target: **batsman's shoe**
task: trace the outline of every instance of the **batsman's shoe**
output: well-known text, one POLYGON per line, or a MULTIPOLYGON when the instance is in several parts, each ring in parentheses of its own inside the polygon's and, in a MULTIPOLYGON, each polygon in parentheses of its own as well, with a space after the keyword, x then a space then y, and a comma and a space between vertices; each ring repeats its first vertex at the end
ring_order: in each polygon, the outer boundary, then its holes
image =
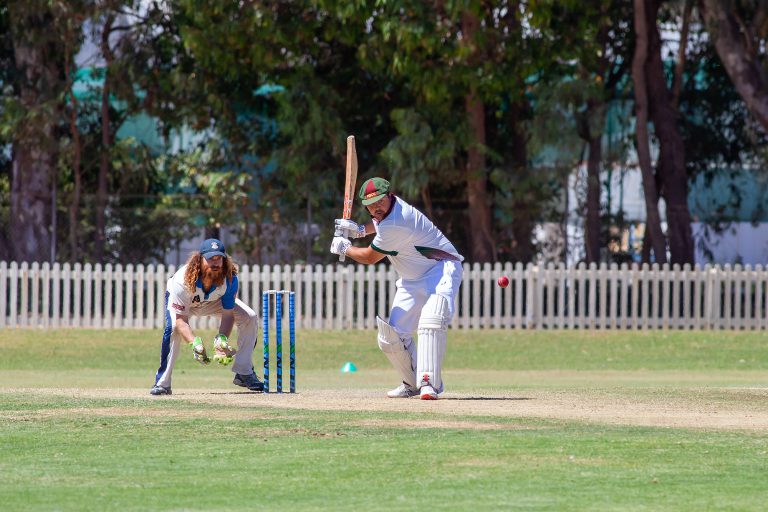
POLYGON ((438 400, 438 394, 435 390, 431 385, 425 385, 420 388, 419 393, 421 400, 438 400))
POLYGON ((170 387, 165 387, 158 385, 156 385, 151 388, 150 393, 152 395, 172 395, 172 391, 170 387))
POLYGON ((246 375, 236 374, 233 380, 233 384, 238 386, 245 387, 252 391, 259 392, 264 391, 264 386, 262 382, 257 378, 255 374, 246 375))
POLYGON ((201 338, 196 336, 193 341, 189 344, 192 348, 194 359, 204 365, 208 365, 211 361, 207 354, 201 338))
POLYGON ((419 394, 417 390, 406 383, 402 383, 401 385, 394 389, 387 392, 387 396, 390 398, 410 398, 415 396, 419 394))
POLYGON ((218 334, 214 339, 214 344, 215 354, 213 359, 218 363, 225 366, 231 364, 233 360, 233 356, 236 354, 236 350, 229 342, 228 337, 222 334, 218 334))

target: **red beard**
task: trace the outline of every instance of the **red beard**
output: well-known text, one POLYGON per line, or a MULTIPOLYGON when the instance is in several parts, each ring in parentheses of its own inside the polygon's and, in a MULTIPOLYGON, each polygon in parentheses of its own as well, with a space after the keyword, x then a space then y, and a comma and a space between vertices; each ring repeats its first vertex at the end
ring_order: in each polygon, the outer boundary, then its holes
POLYGON ((224 276, 224 271, 223 266, 215 269, 210 267, 205 269, 205 279, 210 281, 217 285, 222 285, 224 276))

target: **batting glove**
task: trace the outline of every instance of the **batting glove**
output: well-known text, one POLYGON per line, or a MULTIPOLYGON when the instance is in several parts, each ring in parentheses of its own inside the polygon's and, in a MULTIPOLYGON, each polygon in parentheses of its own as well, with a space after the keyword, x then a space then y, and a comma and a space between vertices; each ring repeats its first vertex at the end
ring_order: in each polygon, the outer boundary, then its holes
POLYGON ((335 230, 336 236, 343 236, 349 238, 359 238, 365 236, 365 224, 357 224, 356 222, 346 219, 335 219, 335 230))
POLYGON ((331 253, 339 255, 345 255, 348 249, 351 246, 351 242, 346 238, 338 236, 335 236, 332 241, 330 249, 331 253))
POLYGON ((236 349, 229 344, 228 336, 219 333, 214 339, 214 344, 215 354, 213 360, 220 364, 225 366, 231 364, 236 351, 236 349))
POLYGON ((189 344, 192 348, 194 359, 204 365, 208 365, 211 361, 207 355, 206 350, 203 344, 201 337, 195 337, 193 341, 189 344))

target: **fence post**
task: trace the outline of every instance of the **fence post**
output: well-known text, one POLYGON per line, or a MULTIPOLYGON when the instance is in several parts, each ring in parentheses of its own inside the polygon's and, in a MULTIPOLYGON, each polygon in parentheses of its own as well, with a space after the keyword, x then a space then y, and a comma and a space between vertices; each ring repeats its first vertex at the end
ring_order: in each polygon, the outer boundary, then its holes
POLYGON ((8 284, 9 277, 8 270, 8 266, 6 261, 0 261, 0 329, 6 325, 7 314, 7 308, 8 304, 7 300, 8 284))
POLYGON ((590 329, 594 329, 599 326, 598 307, 598 284, 600 280, 600 271, 596 263, 594 262, 589 263, 587 277, 588 285, 587 289, 588 295, 587 303, 589 307, 585 310, 587 315, 587 325, 590 329))
POLYGON ((33 262, 30 271, 31 297, 31 305, 30 326, 36 327, 40 326, 40 318, 39 313, 40 309, 40 296, 39 292, 40 286, 40 266, 39 262, 33 262))
POLYGON ((29 312, 29 264, 26 262, 22 262, 20 266, 19 273, 20 300, 19 311, 19 324, 23 327, 28 326, 29 312))
POLYGON ((82 295, 83 299, 83 320, 82 325, 86 327, 94 327, 92 311, 93 301, 92 291, 93 277, 92 265, 89 263, 85 263, 83 270, 83 291, 82 295))
POLYGON ((526 270, 527 279, 526 294, 526 325, 528 329, 535 329, 538 325, 538 305, 540 297, 538 293, 539 267, 531 263, 529 263, 526 270))
POLYGON ((94 267, 93 273, 94 297, 94 317, 92 323, 94 327, 98 327, 100 328, 104 326, 102 307, 103 295, 103 282, 104 278, 102 266, 99 262, 94 267))
POLYGON ((620 301, 623 300, 623 295, 620 299, 619 294, 619 265, 616 263, 611 263, 609 267, 609 282, 610 284, 608 300, 610 308, 609 321, 608 327, 615 329, 620 326, 619 313, 619 309, 620 301))
MULTIPOLYGON (((733 285, 733 272, 730 264, 726 264, 723 268, 722 278, 721 279, 723 283, 723 291, 721 295, 723 303, 722 308, 724 319, 722 326, 726 329, 730 330, 733 324, 732 319, 733 303, 732 299, 733 295, 732 291, 733 285)), ((718 290, 722 287, 718 286, 718 290)))
POLYGON ((136 265, 135 278, 135 309, 133 327, 144 328, 145 308, 144 294, 145 288, 145 268, 143 264, 136 265))
POLYGON ((557 264, 556 270, 557 274, 557 320, 556 325, 558 329, 563 329, 566 325, 566 295, 568 287, 567 280, 567 274, 568 270, 563 262, 557 264))
POLYGON ((693 316, 690 299, 691 295, 691 264, 685 263, 682 268, 682 275, 681 279, 682 283, 682 309, 679 313, 679 318, 680 320, 678 326, 687 330, 693 326, 693 316))
POLYGON ((705 267, 706 275, 705 293, 704 316, 704 325, 709 329, 714 329, 715 327, 714 317, 715 301, 715 288, 717 281, 717 268, 708 265, 705 267))
POLYGON ((323 280, 323 285, 325 288, 325 308, 324 312, 323 325, 325 329, 333 329, 334 327, 333 323, 334 313, 334 265, 328 264, 324 267, 323 280))
MULTIPOLYGON (((49 262, 44 262, 42 266, 42 326, 46 328, 50 328, 50 317, 51 319, 50 310, 51 312, 50 303, 51 267, 49 262)), ((0 322, 2 319, 2 315, 4 315, 4 309, 0 309, 0 322)))
POLYGON ((544 293, 542 293, 542 303, 545 307, 541 316, 541 324, 542 328, 546 327, 552 329, 555 325, 555 301, 557 285, 556 286, 555 269, 554 263, 550 262, 546 264, 544 272, 543 286, 546 286, 546 303, 543 301, 544 293))
POLYGON ((610 284, 610 275, 608 263, 602 262, 599 264, 598 275, 598 284, 599 318, 598 327, 601 329, 607 329, 609 324, 609 297, 608 293, 610 284))

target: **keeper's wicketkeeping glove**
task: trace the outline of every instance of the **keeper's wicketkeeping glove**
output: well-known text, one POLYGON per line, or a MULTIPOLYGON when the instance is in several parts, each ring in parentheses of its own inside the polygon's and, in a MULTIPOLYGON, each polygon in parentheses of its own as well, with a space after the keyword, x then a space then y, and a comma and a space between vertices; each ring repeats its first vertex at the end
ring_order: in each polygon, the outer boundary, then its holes
POLYGON ((204 365, 208 365, 211 360, 207 355, 206 350, 203 344, 201 337, 195 337, 193 341, 190 343, 193 353, 194 359, 204 365))
POLYGON ((231 364, 236 351, 236 349, 230 344, 227 336, 223 334, 219 334, 214 337, 214 344, 215 354, 213 359, 218 363, 225 366, 231 364))

